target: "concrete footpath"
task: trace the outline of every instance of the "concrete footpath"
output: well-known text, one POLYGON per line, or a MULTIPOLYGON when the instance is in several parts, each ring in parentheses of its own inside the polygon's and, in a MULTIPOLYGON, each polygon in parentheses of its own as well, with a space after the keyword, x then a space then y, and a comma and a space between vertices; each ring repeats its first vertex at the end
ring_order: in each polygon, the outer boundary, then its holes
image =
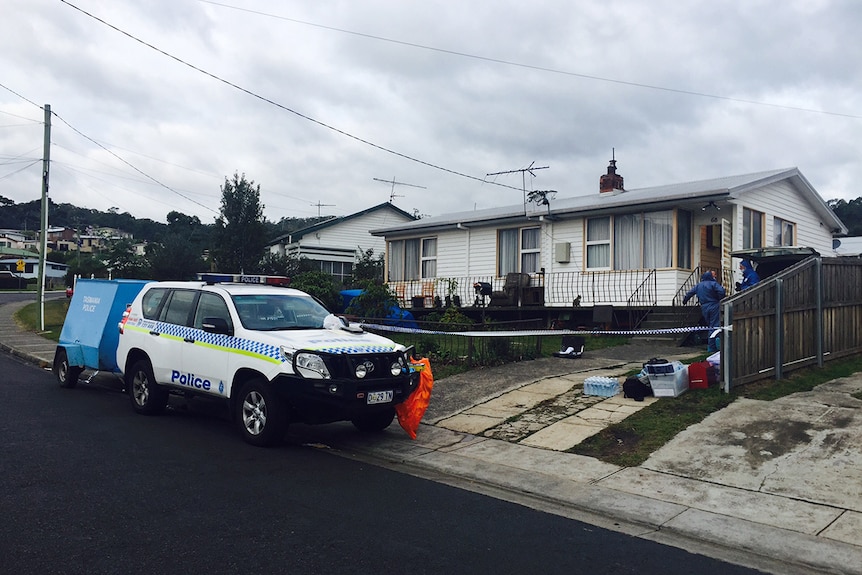
MULTIPOLYGON (((565 452, 584 438, 654 401, 675 401, 670 397, 638 402, 621 397, 603 398, 583 395, 583 380, 590 375, 619 376, 652 357, 685 359, 698 351, 649 343, 589 352, 579 359, 546 358, 489 369, 482 369, 436 381, 429 409, 414 441, 395 424, 381 434, 360 434, 349 424, 291 427, 290 440, 370 460, 383 465, 609 528, 777 574, 841 573, 862 575, 862 399, 862 374, 831 381, 808 393, 800 393, 770 402, 740 399, 694 426, 689 427, 638 467, 625 468, 565 452)), ((0 305, 0 349, 49 369, 56 344, 18 327, 11 315, 25 303, 0 305)))

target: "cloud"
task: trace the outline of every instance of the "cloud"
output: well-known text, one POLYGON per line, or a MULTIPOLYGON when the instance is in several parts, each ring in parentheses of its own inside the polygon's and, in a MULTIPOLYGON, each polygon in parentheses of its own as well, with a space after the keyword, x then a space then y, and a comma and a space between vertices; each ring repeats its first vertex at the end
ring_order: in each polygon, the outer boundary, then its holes
POLYGON ((724 3, 616 0, 572 3, 565 0, 402 3, 390 0, 274 3, 262 0, 113 2, 90 0, 7 0, 0 36, 4 60, 0 93, 0 194, 21 203, 40 197, 40 164, 22 170, 16 159, 41 157, 41 104, 50 103, 53 111, 51 193, 53 200, 103 210, 111 207, 160 221, 173 209, 211 222, 218 211, 224 179, 238 171, 259 184, 267 218, 351 213, 391 199, 402 209, 432 214, 522 202, 522 189, 555 189, 561 198, 595 193, 613 149, 629 189, 797 165, 825 199, 853 199, 862 172, 857 151, 862 116, 860 76, 853 70, 861 49, 854 39, 862 7, 847 1, 736 0, 724 3), (522 169, 530 165, 549 167, 531 176, 485 174, 522 169), (126 35, 82 13, 73 5, 122 30, 126 35))

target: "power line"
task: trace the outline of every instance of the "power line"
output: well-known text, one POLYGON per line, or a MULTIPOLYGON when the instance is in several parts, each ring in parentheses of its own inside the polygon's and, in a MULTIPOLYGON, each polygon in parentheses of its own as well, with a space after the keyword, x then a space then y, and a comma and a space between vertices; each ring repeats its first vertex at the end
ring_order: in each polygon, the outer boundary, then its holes
POLYGON ((288 21, 304 25, 389 43, 466 58, 549 73, 640 88, 686 95, 788 110, 858 119, 862 119, 862 116, 850 114, 792 106, 725 96, 690 90, 686 90, 579 73, 483 56, 383 37, 276 15, 229 5, 209 0, 197 0, 200 2, 277 19, 288 21))
POLYGON ((64 119, 54 112, 51 113, 76 133, 88 140, 113 156, 137 172, 160 186, 185 199, 197 205, 214 213, 218 214, 218 211, 197 201, 190 198, 158 180, 132 164, 120 156, 97 141, 83 133, 69 123, 64 119))
MULTIPOLYGON (((377 144, 349 133, 283 105, 203 69, 165 51, 119 28, 96 16, 72 4, 66 0, 59 0, 63 3, 72 8, 135 41, 183 65, 246 94, 327 129, 364 144, 379 150, 431 168, 476 181, 487 183, 485 179, 446 168, 408 155, 377 144)), ((504 184, 493 183, 499 186, 514 189, 518 189, 504 184)))

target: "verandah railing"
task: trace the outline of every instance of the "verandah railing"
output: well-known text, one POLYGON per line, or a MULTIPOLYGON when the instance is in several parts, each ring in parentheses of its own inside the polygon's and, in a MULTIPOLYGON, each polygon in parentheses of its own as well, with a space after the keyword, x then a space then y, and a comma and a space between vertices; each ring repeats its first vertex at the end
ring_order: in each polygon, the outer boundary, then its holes
MULTIPOLYGON (((563 272, 531 274, 530 285, 521 290, 520 305, 539 305, 563 307, 582 305, 629 305, 652 306, 657 304, 657 287, 656 270, 613 270, 589 272, 563 272)), ((435 307, 435 299, 439 298, 440 305, 446 305, 447 301, 465 306, 489 304, 489 297, 478 295, 473 286, 477 283, 489 284, 491 291, 498 292, 503 290, 505 278, 493 276, 463 276, 420 280, 392 281, 387 283, 402 308, 435 307)))

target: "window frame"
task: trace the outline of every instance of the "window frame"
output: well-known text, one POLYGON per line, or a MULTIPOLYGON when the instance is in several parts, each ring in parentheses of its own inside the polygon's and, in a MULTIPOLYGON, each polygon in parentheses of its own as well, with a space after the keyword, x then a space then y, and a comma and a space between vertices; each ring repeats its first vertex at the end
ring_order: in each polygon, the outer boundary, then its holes
POLYGON ((742 249, 758 249, 764 247, 764 229, 765 213, 747 207, 743 207, 742 214, 742 249))
MULTIPOLYGON (((497 236, 496 263, 497 277, 504 277, 509 273, 537 273, 541 268, 541 226, 532 226, 513 227, 497 229, 497 236), (503 235, 514 234, 514 249, 511 249, 511 254, 505 254, 508 261, 504 262, 504 248, 503 235), (536 247, 524 248, 524 232, 536 231, 536 247), (524 256, 536 254, 536 269, 531 271, 524 271, 524 256)), ((507 238, 507 242, 511 242, 511 238, 507 238)))
POLYGON ((788 247, 796 245, 796 233, 797 223, 775 216, 773 218, 773 242, 774 246, 784 246, 788 247), (787 226, 790 234, 790 241, 788 244, 785 240, 785 225, 787 226))
MULTIPOLYGON (((422 236, 424 237, 407 238, 387 241, 387 281, 415 281, 423 279, 423 259, 422 255, 424 240, 432 239, 437 241, 437 236, 422 236), (392 266, 392 258, 397 256, 401 259, 398 266, 392 266), (411 255, 415 250, 415 263, 411 255), (414 271, 413 265, 408 265, 408 260, 416 266, 414 271), (394 270, 400 269, 400 273, 396 274, 394 270), (400 245, 400 249, 396 246, 400 245), (415 271, 415 278, 413 273, 415 271)), ((436 254, 434 258, 436 264, 436 254)))

